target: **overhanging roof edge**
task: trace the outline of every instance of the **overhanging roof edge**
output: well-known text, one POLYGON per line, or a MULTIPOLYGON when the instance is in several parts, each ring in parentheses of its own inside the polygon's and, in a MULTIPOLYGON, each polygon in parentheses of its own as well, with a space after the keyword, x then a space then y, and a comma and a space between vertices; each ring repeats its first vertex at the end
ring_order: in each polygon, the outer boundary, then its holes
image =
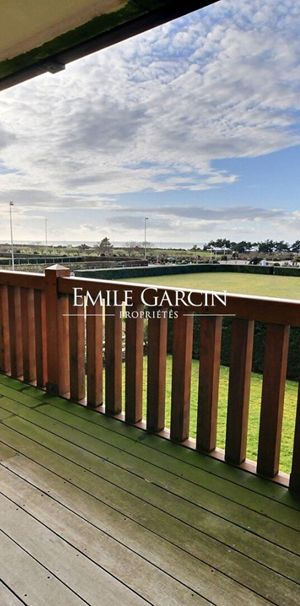
POLYGON ((219 0, 197 0, 175 1, 166 0, 159 8, 151 9, 143 14, 127 21, 108 30, 95 35, 91 37, 85 38, 89 23, 77 29, 82 31, 82 38, 79 42, 61 50, 54 52, 50 49, 58 45, 56 43, 62 36, 48 43, 49 49, 49 55, 40 60, 42 46, 35 49, 8 62, 15 66, 14 71, 8 75, 0 76, 0 91, 6 89, 24 81, 47 72, 53 72, 60 71, 66 64, 107 47, 145 31, 151 29, 171 20, 214 3, 219 0))

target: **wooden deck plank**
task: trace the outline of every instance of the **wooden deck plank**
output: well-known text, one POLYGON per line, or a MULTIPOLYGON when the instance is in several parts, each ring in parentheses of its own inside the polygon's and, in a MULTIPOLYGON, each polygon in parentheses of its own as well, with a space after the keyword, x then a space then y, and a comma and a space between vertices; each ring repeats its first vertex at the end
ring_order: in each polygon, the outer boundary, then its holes
POLYGON ((2 529, 12 540, 16 542, 41 564, 54 574, 67 586, 85 602, 91 606, 99 606, 99 587, 101 587, 101 605, 110 606, 114 603, 130 606, 140 606, 145 605, 145 601, 103 570, 79 551, 64 541, 57 535, 28 514, 23 509, 16 507, 14 503, 0 494, 1 519, 2 529))
POLYGON ((27 393, 15 389, 8 386, 7 384, 3 385, 1 383, 1 390, 0 388, 1 398, 2 399, 5 397, 9 398, 17 402, 19 402, 31 408, 37 407, 39 400, 32 398, 32 396, 27 393))
MULTIPOLYGON (((113 446, 104 444, 92 437, 48 418, 43 418, 37 413, 28 413, 37 427, 29 425, 25 434, 75 462, 79 461, 105 481, 108 481, 138 497, 142 494, 144 500, 217 540, 221 537, 222 542, 232 549, 248 555, 259 562, 297 581, 300 574, 300 560, 296 561, 292 553, 300 554, 300 535, 285 526, 277 524, 257 514, 240 508, 225 500, 221 501, 218 517, 207 508, 211 506, 207 499, 206 507, 200 507, 203 490, 188 483, 183 478, 175 478, 157 469, 149 463, 139 461, 134 457, 118 450, 113 446), (101 458, 104 465, 99 466, 99 456, 101 458), (271 548, 267 541, 273 542, 271 548), (284 547, 293 553, 286 551, 281 548, 284 547), (147 483, 143 483, 146 477, 147 483)), ((14 427, 19 426, 12 418, 8 425, 14 427)), ((24 428, 21 422, 21 432, 24 428)))
POLYGON ((249 508, 262 513, 273 519, 298 529, 300 528, 298 511, 300 507, 300 502, 284 488, 273 483, 214 460, 209 457, 202 456, 189 449, 180 447, 156 436, 150 436, 134 427, 128 426, 121 422, 117 422, 95 412, 89 411, 84 407, 75 405, 71 407, 68 402, 60 398, 49 398, 40 390, 25 387, 25 394, 12 394, 13 390, 9 392, 15 398, 20 396, 24 404, 33 406, 32 400, 28 401, 28 394, 32 395, 42 403, 49 401, 53 407, 69 411, 72 416, 84 419, 89 423, 91 433, 96 427, 106 432, 111 431, 115 434, 112 441, 118 445, 118 441, 122 440, 122 449, 126 448, 123 443, 135 443, 138 450, 135 454, 144 460, 150 460, 158 466, 181 475, 204 488, 221 495, 249 508), (286 507, 292 509, 287 514, 286 507))
MULTIPOLYGON (((201 488, 201 497, 205 500, 206 495, 211 508, 215 502, 223 516, 226 509, 226 502, 229 500, 254 510, 262 515, 280 522, 295 529, 300 530, 300 517, 297 511, 288 511, 280 504, 250 491, 223 480, 211 474, 193 467, 185 463, 149 448, 141 441, 133 440, 127 435, 117 433, 103 426, 98 420, 102 420, 102 415, 94 415, 92 421, 82 408, 76 407, 71 409, 66 406, 62 408, 51 405, 44 405, 37 410, 41 413, 47 415, 98 439, 108 445, 112 445, 121 450, 134 456, 135 460, 139 459, 148 465, 150 459, 152 464, 159 469, 169 472, 201 488)), ((165 484, 166 477, 164 473, 163 479, 165 484)), ((140 433, 140 438, 144 436, 140 433)))
POLYGON ((16 455, 13 459, 7 461, 8 468, 19 474, 28 477, 33 484, 69 509, 76 512, 95 527, 104 530, 117 540, 121 542, 126 541, 126 545, 156 566, 190 587, 200 590, 207 598, 208 602, 213 599, 213 603, 218 606, 226 606, 230 603, 234 606, 238 606, 242 603, 250 603, 258 606, 267 605, 268 601, 248 590, 203 562, 162 537, 146 528, 142 517, 140 523, 127 516, 121 511, 111 507, 109 503, 100 502, 101 491, 96 490, 97 496, 90 493, 86 484, 80 488, 36 463, 20 455, 16 455))
MULTIPOLYGON (((44 524, 51 530, 103 568, 107 572, 116 576, 128 587, 150 602, 154 602, 158 606, 163 606, 171 603, 178 606, 185 604, 195 604, 192 591, 139 555, 111 537, 80 516, 66 508, 51 497, 3 467, 0 469, 1 491, 17 505, 44 524)), ((208 602, 198 594, 197 604, 207 606, 208 602)))
POLYGON ((1 410, 0 408, 0 420, 7 418, 13 414, 15 413, 13 413, 8 410, 6 410, 2 408, 1 410))
MULTIPOLYGON (((276 501, 298 511, 300 510, 300 500, 293 495, 285 488, 274 482, 266 480, 237 468, 220 462, 208 456, 203 456, 189 448, 183 448, 167 440, 163 440, 158 436, 149 435, 145 432, 141 433, 140 429, 125 425, 122 421, 117 422, 101 414, 95 413, 95 417, 88 417, 93 422, 136 441, 141 441, 146 446, 156 453, 166 454, 168 458, 173 459, 175 464, 180 461, 188 463, 189 468, 197 468, 199 473, 207 471, 211 475, 227 482, 228 486, 245 488, 253 493, 266 497, 270 501, 276 501)), ((37 406, 36 399, 43 403, 47 403, 60 408, 70 408, 67 401, 61 398, 50 397, 40 390, 28 386, 24 388, 21 397, 25 396, 26 402, 20 399, 26 405, 28 400, 28 395, 32 395, 30 403, 31 407, 37 406)), ((74 405, 72 409, 72 414, 87 418, 87 411, 85 407, 74 405)), ((0 394, 2 390, 2 375, 0 381, 0 394)), ((14 399, 18 396, 6 394, 14 399)))
MULTIPOLYGON (((0 376, 0 385, 1 387, 6 385, 7 386, 16 390, 20 390, 27 389, 28 386, 22 381, 11 377, 11 376, 4 374, 3 375, 3 371, 1 371, 0 376)), ((41 389, 32 388, 34 389, 31 388, 33 392, 36 391, 40 393, 41 393, 41 389)))
MULTIPOLYGON (((293 510, 299 527, 299 520, 300 500, 279 484, 260 478, 260 477, 219 461, 210 457, 198 453, 193 449, 180 446, 158 436, 149 435, 145 432, 141 433, 136 427, 126 427, 122 421, 115 424, 110 422, 104 422, 103 415, 98 414, 92 419, 88 419, 93 424, 97 423, 105 429, 112 431, 119 436, 125 436, 132 441, 145 447, 146 458, 164 460, 165 467, 174 466, 179 470, 181 468, 187 472, 195 472, 194 481, 200 484, 205 477, 204 486, 218 486, 216 492, 227 495, 241 503, 245 502, 246 506, 251 507, 251 493, 253 497, 253 509, 257 508, 255 503, 261 499, 261 503, 268 502, 270 516, 273 506, 279 505, 278 511, 282 511, 281 505, 283 505, 293 510)), ((87 419, 85 408, 78 406, 72 408, 72 414, 87 419)), ((66 409, 66 402, 62 401, 50 403, 56 407, 66 409)))
POLYGON ((162 439, 75 405, 56 397, 51 398, 41 390, 23 386, 20 382, 0 377, 0 475, 3 495, 1 499, 5 532, 18 543, 17 548, 34 562, 49 570, 49 575, 57 574, 55 567, 63 561, 61 580, 73 590, 72 594, 83 603, 94 604, 95 586, 102 587, 102 577, 112 579, 120 590, 120 601, 124 604, 124 590, 140 604, 167 605, 214 604, 218 606, 238 606, 242 603, 260 606, 269 604, 298 606, 300 590, 300 561, 295 554, 300 552, 298 502, 282 488, 162 439))
MULTIPOLYGON (((18 453, 12 448, 4 444, 0 441, 0 464, 2 461, 6 461, 6 463, 9 459, 10 458, 16 456, 18 453)), ((1 431, 1 427, 0 425, 0 429, 1 431)))
POLYGON ((9 587, 13 587, 14 590, 26 606, 56 606, 59 604, 66 606, 84 606, 85 603, 45 568, 2 532, 0 530, 0 566, 2 579, 9 587))
POLYGON ((2 604, 2 606, 21 606, 25 604, 24 601, 22 601, 8 589, 0 579, 0 604, 2 604))
MULTIPOLYGON (((174 473, 158 466, 151 458, 151 464, 146 460, 143 445, 131 441, 105 430, 69 413, 50 406, 39 407, 38 412, 30 413, 26 408, 22 415, 22 405, 10 403, 9 410, 17 412, 26 419, 30 419, 40 427, 47 429, 101 457, 105 460, 109 458, 112 463, 128 470, 143 479, 147 475, 148 482, 190 502, 201 507, 201 521, 199 517, 199 511, 187 511, 184 518, 192 522, 204 524, 205 516, 209 519, 210 513, 214 514, 211 520, 214 530, 214 536, 218 538, 220 531, 218 524, 222 527, 223 541, 227 540, 238 548, 245 549, 244 540, 246 540, 249 532, 253 533, 249 554, 258 559, 257 548, 262 562, 268 561, 268 554, 264 549, 266 543, 259 541, 258 535, 292 551, 296 550, 300 554, 300 542, 296 540, 293 530, 287 527, 286 510, 282 511, 282 524, 278 524, 263 515, 268 513, 269 502, 265 503, 263 508, 258 502, 258 515, 250 509, 245 516, 245 507, 232 502, 221 494, 216 494, 208 490, 205 485, 200 486, 193 481, 188 481, 188 476, 181 477, 181 469, 172 468, 174 473), (246 538, 238 530, 234 536, 235 524, 246 529, 246 538), (56 421, 62 422, 57 425, 56 421)), ((167 494, 168 500, 162 506, 172 503, 172 498, 167 494)), ((299 514, 295 515, 295 524, 299 527, 299 514)), ((286 564, 288 570, 288 557, 286 564)), ((274 559, 272 554, 272 563, 274 559)))
MULTIPOLYGON (((16 434, 13 430, 3 429, 6 442, 11 438, 15 448, 23 452, 32 458, 38 456, 39 462, 49 468, 49 466, 62 476, 68 479, 91 494, 130 517, 134 516, 135 521, 144 525, 153 532, 165 537, 169 541, 221 571, 227 575, 240 580, 240 582, 280 605, 286 600, 296 605, 295 584, 242 554, 236 554, 225 546, 177 519, 161 511, 148 503, 113 484, 109 480, 105 481, 98 475, 95 482, 95 472, 88 471, 92 464, 92 458, 94 457, 94 469, 99 468, 99 460, 95 456, 80 449, 79 457, 80 465, 85 465, 86 472, 82 474, 82 468, 31 440, 16 434)), ((21 418, 15 420, 16 425, 23 435, 26 430, 26 424, 30 438, 38 439, 51 448, 56 448, 60 438, 49 435, 46 440, 46 432, 34 427, 21 418)), ((74 445, 66 444, 64 450, 74 449, 74 445)), ((8 464, 14 461, 14 456, 8 464)), ((126 486, 128 487, 128 476, 126 486)))

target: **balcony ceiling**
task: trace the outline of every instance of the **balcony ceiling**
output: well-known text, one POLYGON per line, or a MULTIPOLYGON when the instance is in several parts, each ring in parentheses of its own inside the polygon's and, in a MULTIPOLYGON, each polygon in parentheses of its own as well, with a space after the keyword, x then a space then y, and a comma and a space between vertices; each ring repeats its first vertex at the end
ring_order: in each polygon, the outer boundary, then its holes
POLYGON ((48 71, 54 73, 63 69, 67 63, 182 15, 212 3, 217 0, 189 0, 183 1, 159 0, 49 0, 45 3, 38 0, 1 0, 0 40, 0 90, 4 89, 48 71))

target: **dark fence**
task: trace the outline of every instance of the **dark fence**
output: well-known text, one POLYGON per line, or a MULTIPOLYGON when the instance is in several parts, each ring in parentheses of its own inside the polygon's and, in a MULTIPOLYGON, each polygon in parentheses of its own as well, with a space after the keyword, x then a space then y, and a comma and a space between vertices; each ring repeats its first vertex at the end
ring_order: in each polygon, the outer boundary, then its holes
POLYGON ((76 276, 88 278, 110 280, 127 279, 138 277, 165 276, 182 274, 214 272, 217 273, 239 273, 269 275, 275 275, 300 276, 300 267, 280 267, 266 266, 223 264, 198 264, 167 265, 163 265, 143 267, 141 266, 132 268, 132 267, 80 270, 75 271, 76 276))

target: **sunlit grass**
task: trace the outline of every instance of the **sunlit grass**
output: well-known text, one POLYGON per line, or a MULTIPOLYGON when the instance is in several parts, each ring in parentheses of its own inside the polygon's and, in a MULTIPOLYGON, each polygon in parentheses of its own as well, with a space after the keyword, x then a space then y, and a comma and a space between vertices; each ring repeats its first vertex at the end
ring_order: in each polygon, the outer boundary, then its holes
POLYGON ((300 299, 300 277, 292 276, 264 275, 255 274, 211 272, 196 273, 156 276, 151 276, 126 279, 127 282, 143 283, 166 287, 173 287, 202 290, 213 290, 224 291, 241 294, 294 299, 300 299))
MULTIPOLYGON (((300 277, 230 273, 211 273, 183 274, 133 278, 129 281, 156 285, 164 287, 168 286, 181 288, 225 291, 244 294, 293 299, 300 299, 300 277)), ((286 381, 285 401, 281 448, 280 467, 282 471, 290 472, 293 444, 298 385, 296 381, 286 381)), ((248 430, 247 458, 255 461, 257 457, 262 381, 262 374, 252 373, 248 430)), ((223 365, 220 373, 217 442, 218 448, 224 448, 225 442, 229 369, 223 365)), ((191 397, 190 412, 190 437, 196 437, 199 361, 193 359, 192 366, 191 397)), ((167 361, 166 392, 166 427, 170 427, 171 382, 172 374, 172 356, 169 355, 167 361)), ((146 416, 146 394, 147 358, 144 362, 144 416, 146 416)))
MULTIPOLYGON (((289 473, 291 466, 297 397, 297 392, 298 386, 296 381, 287 381, 286 386, 280 464, 280 469, 285 472, 289 473)), ((249 416, 248 430, 247 457, 255 462, 257 455, 261 396, 262 386, 262 375, 256 373, 252 373, 251 382, 249 416)), ((225 445, 229 368, 222 366, 220 372, 218 417, 217 436, 217 446, 223 449, 225 445)), ((190 437, 195 438, 196 434, 199 365, 198 360, 192 360, 192 367, 191 393, 190 406, 190 437)), ((166 387, 166 414, 165 421, 166 429, 170 427, 171 388, 172 376, 172 357, 170 354, 167 358, 166 387)), ((143 415, 146 419, 147 381, 147 356, 144 361, 143 400, 143 415)), ((123 365, 123 401, 125 398, 125 365, 123 365)))

